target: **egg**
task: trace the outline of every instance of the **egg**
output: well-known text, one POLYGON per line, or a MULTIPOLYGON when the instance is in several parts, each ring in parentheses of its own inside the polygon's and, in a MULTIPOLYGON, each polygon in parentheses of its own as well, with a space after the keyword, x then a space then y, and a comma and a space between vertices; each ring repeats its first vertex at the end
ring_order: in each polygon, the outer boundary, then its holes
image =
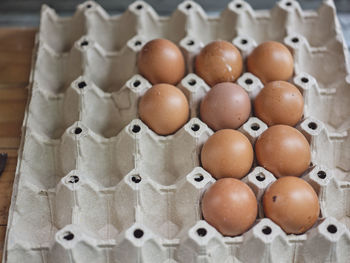
POLYGON ((153 84, 166 83, 175 85, 184 77, 185 71, 185 61, 183 55, 180 50, 175 44, 168 40, 164 39, 155 39, 145 44, 138 56, 138 69, 140 74, 153 84))
POLYGON ((252 165, 254 155, 252 146, 248 138, 239 131, 228 129, 224 129, 214 133, 205 143, 201 151, 201 160, 203 168, 208 171, 211 175, 217 179, 225 177, 241 178, 249 172, 252 165))
POLYGON ((263 121, 269 126, 279 124, 283 124, 287 125, 294 126, 299 122, 303 114, 304 102, 303 97, 297 87, 292 84, 285 81, 272 81, 265 85, 265 86, 260 92, 254 101, 254 111, 256 116, 263 121))
POLYGON ((294 62, 293 57, 291 53, 286 46, 278 42, 273 41, 269 41, 261 44, 253 50, 251 54, 247 58, 247 70, 256 76, 265 84, 272 81, 279 80, 287 80, 292 77, 293 73, 294 62))
POLYGON ((224 178, 217 181, 204 193, 201 204, 202 213, 205 220, 222 234, 226 236, 234 236, 242 234, 250 228, 254 222, 257 216, 257 201, 253 192, 246 184, 239 180, 232 178, 224 178))
POLYGON ((260 135, 255 144, 255 151, 257 160, 260 165, 272 173, 277 177, 288 176, 301 176, 308 168, 310 164, 311 156, 310 146, 304 135, 294 128, 286 125, 277 125, 269 127, 262 135, 260 135))
POLYGON ((251 104, 250 99, 247 93, 243 88, 236 84, 228 82, 224 82, 215 85, 206 95, 202 101, 200 107, 200 116, 201 120, 207 124, 210 128, 214 130, 227 129, 236 129, 240 127, 249 117, 251 109, 251 104))
POLYGON ((195 60, 195 73, 203 79, 209 86, 213 86, 218 83, 223 82, 233 82, 241 75, 243 66, 243 62, 242 57, 238 49, 234 45, 229 42, 225 41, 214 41, 205 46, 200 52, 197 56, 195 60))
POLYGON ((174 133, 186 123, 189 117, 189 107, 187 99, 181 90, 174 86, 169 84, 156 84, 145 93, 140 100, 139 107, 139 116, 144 123, 155 132, 160 135, 168 135, 174 133))
POLYGON ((281 227, 287 234, 302 234, 314 225, 318 218, 320 210, 318 198, 316 193, 312 187, 305 181, 296 177, 288 176, 280 178, 273 183, 269 187, 265 192, 263 198, 263 207, 265 216, 269 218, 281 227))

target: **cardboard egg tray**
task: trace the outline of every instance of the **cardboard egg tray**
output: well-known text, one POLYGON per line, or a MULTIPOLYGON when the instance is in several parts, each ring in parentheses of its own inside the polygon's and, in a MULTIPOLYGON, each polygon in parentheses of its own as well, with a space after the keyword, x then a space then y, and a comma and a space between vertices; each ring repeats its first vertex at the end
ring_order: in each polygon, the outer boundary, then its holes
MULTIPOLYGON (((121 15, 111 16, 94 1, 80 4, 72 17, 62 18, 47 6, 43 6, 31 78, 30 96, 22 129, 23 133, 10 211, 3 262, 47 263, 84 262, 169 262, 350 262, 350 135, 350 72, 346 47, 332 1, 324 1, 317 11, 304 11, 294 0, 281 0, 270 10, 253 10, 247 2, 235 0, 217 17, 209 17, 197 3, 190 1, 182 2, 170 17, 160 17, 146 2, 136 1, 121 15), (291 81, 302 91, 305 101, 304 118, 297 127, 311 143, 312 163, 303 178, 311 184, 318 194, 321 208, 320 218, 313 228, 301 235, 286 235, 277 224, 264 217, 260 201, 265 189, 276 179, 271 173, 255 164, 250 173, 242 179, 252 188, 259 202, 259 216, 253 227, 241 236, 224 237, 202 219, 200 208, 201 196, 207 187, 215 181, 200 165, 199 156, 202 145, 213 132, 199 119, 198 112, 200 102, 210 88, 193 71, 193 59, 204 45, 216 39, 232 40, 245 58, 256 45, 264 41, 273 40, 285 43, 293 53, 295 61, 295 74, 291 81), (185 57, 188 74, 178 85, 189 99, 191 118, 175 135, 159 136, 152 131, 138 118, 137 109, 138 100, 152 84, 138 74, 136 64, 137 54, 148 40, 161 37, 169 39, 180 45, 185 57)), ((268 126, 253 116, 239 129, 253 142, 268 126)), ((249 73, 244 73, 237 81, 253 99, 263 87, 259 79, 249 73)))

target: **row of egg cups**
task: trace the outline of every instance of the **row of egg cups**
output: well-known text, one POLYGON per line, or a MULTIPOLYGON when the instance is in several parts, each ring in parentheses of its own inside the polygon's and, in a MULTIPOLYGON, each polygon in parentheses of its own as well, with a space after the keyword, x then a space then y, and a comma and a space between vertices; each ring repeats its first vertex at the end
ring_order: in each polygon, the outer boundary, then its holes
MULTIPOLYGON (((29 113, 28 126, 32 130, 53 139, 61 137, 66 128, 73 124, 76 121, 80 121, 97 133, 107 138, 115 136, 133 119, 138 117, 138 101, 152 85, 140 75, 133 75, 118 91, 111 93, 107 93, 100 90, 88 77, 84 76, 78 77, 66 90, 64 94, 53 95, 49 93, 36 82, 33 85, 31 102, 29 108, 29 113), (101 116, 96 119, 96 115, 101 116)), ((180 82, 178 86, 184 93, 189 103, 190 111, 190 117, 199 117, 199 106, 201 101, 209 91, 210 87, 197 75, 190 73, 180 82)), ((304 96, 305 101, 304 106, 304 117, 310 116, 315 108, 308 105, 309 93, 317 91, 318 86, 314 78, 306 73, 302 73, 294 77, 294 82, 304 96)), ((243 88, 248 94, 252 102, 264 86, 257 77, 250 73, 245 73, 237 80, 237 84, 243 88)))
MULTIPOLYGON (((115 54, 109 54, 94 40, 85 35, 75 42, 74 46, 68 54, 57 54, 45 41, 39 41, 38 50, 33 78, 38 86, 55 94, 63 93, 74 79, 78 78, 81 75, 88 77, 100 88, 106 92, 111 92, 118 91, 128 79, 138 72, 136 64, 138 52, 142 49, 143 45, 147 42, 142 35, 137 35, 128 41, 127 45, 119 52, 115 54)), ((341 64, 336 57, 343 62, 344 58, 329 52, 325 49, 318 49, 312 48, 304 37, 300 35, 295 34, 284 37, 284 44, 293 49, 295 64, 295 74, 298 75, 305 71, 310 73, 315 76, 320 75, 322 80, 326 78, 325 74, 330 78, 340 74, 338 71, 330 72, 318 72, 318 57, 322 54, 323 59, 329 63, 334 63, 333 68, 341 64), (309 63, 302 63, 307 57, 309 63), (315 64, 311 63, 315 60, 315 64)), ((194 72, 194 58, 204 46, 203 42, 198 42, 190 36, 187 36, 178 43, 183 53, 188 73, 194 72)), ((240 51, 243 58, 250 54, 253 49, 257 46, 257 42, 251 37, 241 35, 234 38, 232 42, 240 51)))
POLYGON ((342 262, 346 263, 349 257, 349 246, 350 234, 343 224, 331 217, 318 221, 318 224, 306 234, 299 236, 291 235, 287 236, 278 226, 268 219, 262 219, 247 232, 240 237, 223 237, 212 227, 202 220, 197 221, 194 225, 186 229, 182 234, 181 238, 169 240, 161 238, 141 223, 136 222, 118 235, 116 239, 102 240, 93 237, 76 224, 70 224, 56 232, 51 242, 37 245, 19 241, 8 248, 7 255, 8 262, 51 262, 58 263, 69 262, 73 257, 75 262, 86 262, 90 261, 97 262, 163 262, 174 260, 178 262, 197 262, 202 259, 211 262, 224 262, 228 260, 240 260, 237 262, 260 262, 264 263, 275 262, 291 262, 292 259, 296 259, 300 262, 342 262), (250 252, 254 250, 254 257, 250 252))
POLYGON ((262 219, 251 229, 242 236, 236 237, 223 237, 213 228, 204 221, 200 220, 183 232, 181 238, 169 240, 163 239, 141 223, 135 223, 118 235, 116 239, 102 240, 93 237, 76 224, 67 225, 55 233, 53 240, 46 244, 37 245, 33 244, 29 245, 20 241, 9 249, 9 262, 23 262, 25 257, 25 262, 41 262, 44 258, 50 262, 66 262, 73 257, 76 262, 85 262, 89 260, 96 262, 110 261, 115 262, 136 262, 140 260, 144 262, 164 262, 169 258, 183 262, 196 262, 200 259, 215 260, 222 263, 230 257, 247 262, 256 262, 257 258, 263 258, 262 262, 290 262, 292 258, 297 258, 299 262, 323 262, 327 260, 331 262, 347 262, 348 256, 348 244, 350 237, 349 231, 338 221, 330 216, 320 221, 307 235, 297 236, 292 235, 286 236, 278 226, 268 219, 262 219), (19 251, 20 256, 12 255, 19 251), (254 250, 254 257, 250 254, 254 250))
POLYGON ((337 29, 334 8, 334 4, 330 1, 325 1, 317 12, 313 11, 302 11, 297 1, 291 0, 280 0, 271 11, 254 11, 246 1, 236 0, 229 3, 226 9, 218 17, 208 17, 204 10, 195 1, 185 1, 179 4, 177 8, 170 17, 161 17, 146 2, 137 1, 130 5, 126 12, 118 16, 109 16, 104 9, 95 2, 89 1, 78 6, 75 14, 70 18, 62 18, 57 15, 54 10, 44 5, 41 12, 40 39, 50 45, 55 51, 60 53, 69 51, 75 41, 85 34, 94 39, 98 39, 102 47, 110 53, 116 52, 124 47, 130 38, 136 35, 142 35, 147 36, 147 41, 154 38, 166 38, 178 43, 185 35, 192 35, 196 40, 205 44, 216 39, 230 40, 238 34, 250 36, 254 36, 259 43, 269 40, 281 41, 286 34, 294 33, 309 36, 311 32, 319 32, 319 37, 308 37, 313 46, 324 46, 327 42, 335 39, 335 35, 339 33, 337 29))
MULTIPOLYGON (((151 229, 162 232, 162 237, 173 238, 177 234, 176 230, 182 226, 199 219, 198 205, 202 191, 215 181, 202 167, 195 167, 187 176, 180 176, 173 184, 166 186, 160 184, 148 173, 134 169, 126 175, 112 187, 104 187, 95 183, 83 170, 74 170, 60 180, 55 188, 45 189, 38 187, 23 173, 23 181, 20 186, 21 192, 17 197, 19 210, 25 214, 25 209, 43 211, 36 216, 46 212, 44 203, 53 205, 55 219, 53 221, 55 227, 60 228, 78 218, 74 213, 79 214, 84 220, 85 224, 93 226, 89 229, 99 230, 103 228, 104 222, 86 220, 86 214, 91 219, 93 214, 99 214, 104 220, 110 212, 115 218, 112 220, 108 219, 104 221, 109 222, 119 231, 142 214, 143 220, 152 225, 151 229), (35 199, 36 195, 47 196, 51 201, 36 202, 37 208, 31 206, 21 208, 22 197, 30 196, 35 199), (171 233, 160 227, 167 221, 171 221, 173 215, 176 220, 172 222, 178 227, 171 233), (110 211, 104 206, 110 198, 113 204, 109 207, 110 211), (170 203, 173 211, 169 216, 169 207, 170 203), (125 201, 124 196, 128 196, 127 205, 125 201), (136 211, 130 208, 136 206, 136 211), (80 209, 73 209, 76 205, 80 209), (156 205, 153 200, 158 200, 156 205)), ((329 207, 332 202, 326 199, 332 195, 332 199, 342 200, 347 197, 333 191, 340 191, 341 185, 335 183, 336 179, 331 171, 323 166, 316 166, 306 172, 302 178, 309 182, 318 194, 320 198, 321 215, 339 217, 334 211, 334 207, 329 207)), ((259 205, 258 219, 264 217, 261 200, 265 189, 277 179, 269 172, 260 166, 256 166, 249 174, 242 178, 243 182, 247 183, 256 195, 259 205)), ((28 217, 24 220, 32 221, 33 225, 37 220, 28 217)))
MULTIPOLYGON (((90 250, 94 251, 91 256, 101 258, 101 249, 110 249, 109 253, 113 253, 120 248, 127 246, 129 251, 137 251, 147 258, 147 250, 156 242, 156 254, 164 256, 172 254, 182 262, 192 262, 189 258, 206 257, 214 257, 223 262, 234 250, 234 256, 246 262, 255 262, 249 255, 248 251, 254 248, 261 256, 266 254, 274 260, 278 259, 282 262, 288 262, 297 246, 310 253, 300 253, 307 258, 305 262, 311 261, 311 256, 324 259, 332 256, 330 252, 335 250, 338 255, 339 262, 345 262, 346 256, 343 251, 347 249, 350 238, 350 234, 344 225, 334 218, 324 215, 321 203, 321 210, 322 218, 318 220, 317 224, 305 234, 299 235, 286 235, 278 226, 268 219, 258 219, 252 228, 242 235, 234 237, 224 237, 212 227, 204 221, 200 221, 200 215, 199 200, 204 190, 215 181, 203 168, 198 167, 174 185, 166 187, 158 185, 150 180, 147 175, 133 171, 125 176, 121 182, 114 188, 98 189, 80 171, 72 171, 60 181, 56 188, 40 194, 52 199, 48 201, 43 199, 38 203, 38 207, 29 213, 24 212, 25 207, 17 210, 27 215, 24 222, 14 216, 14 222, 19 225, 30 231, 50 230, 51 235, 45 235, 45 240, 25 240, 22 232, 22 238, 8 250, 24 249, 29 250, 34 254, 41 250, 49 250, 48 257, 57 255, 54 249, 58 249, 65 257, 69 254, 80 255, 79 250, 87 246, 90 250), (38 225, 39 218, 30 218, 45 212, 45 204, 50 204, 54 219, 46 215, 48 219, 57 222, 55 226, 38 225), (171 202, 177 209, 170 211, 176 214, 169 217, 169 211, 175 207, 158 208, 163 204, 168 207, 171 202), (317 244, 328 249, 315 252, 313 248, 317 244), (107 213, 104 206, 110 202, 114 204, 107 213), (170 222, 175 219, 181 219, 177 222, 170 222), (95 223, 89 226, 85 222, 95 223), (146 195, 152 195, 148 200, 146 195), (121 225, 115 226, 116 221, 121 225), (189 252, 191 257, 186 259, 189 252), (104 237, 100 238, 103 231, 104 237), (131 203, 125 204, 125 200, 131 203), (57 233, 54 229, 60 229, 57 233), (30 219, 34 220, 28 223, 30 219)), ((275 179, 273 175, 261 167, 257 167, 243 179, 251 188, 259 200, 264 191, 275 179)), ((305 180, 318 187, 317 191, 319 195, 325 192, 335 180, 331 173, 316 166, 313 170, 304 176, 305 180)), ((27 184, 21 190, 29 190, 26 196, 36 195, 38 190, 27 184)), ((135 258, 129 258, 124 262, 134 262, 135 258)), ((12 232, 17 230, 15 224, 12 232)), ((117 255, 119 260, 123 253, 117 255)))

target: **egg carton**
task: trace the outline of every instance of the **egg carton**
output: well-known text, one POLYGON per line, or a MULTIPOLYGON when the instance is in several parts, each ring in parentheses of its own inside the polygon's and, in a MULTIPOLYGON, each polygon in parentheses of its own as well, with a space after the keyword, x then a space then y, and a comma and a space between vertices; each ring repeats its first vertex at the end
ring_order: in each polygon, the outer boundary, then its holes
MULTIPOLYGON (((146 2, 136 1, 121 15, 111 17, 96 2, 86 2, 78 6, 76 13, 70 18, 61 18, 50 8, 43 6, 31 77, 30 94, 22 129, 22 137, 6 236, 3 262, 123 262, 350 262, 350 182, 348 175, 350 168, 350 83, 347 51, 332 1, 324 1, 317 11, 303 11, 295 0, 282 0, 271 10, 253 10, 247 2, 235 0, 218 16, 209 18, 197 3, 190 1, 182 2, 170 17, 160 17, 146 2), (257 44, 269 40, 283 41, 293 52, 295 63, 295 74, 291 80, 301 91, 305 99, 304 117, 297 127, 306 137, 311 144, 312 164, 302 177, 312 185, 319 197, 321 212, 316 225, 303 235, 288 235, 276 224, 264 217, 261 200, 265 189, 276 179, 271 173, 254 163, 252 171, 241 180, 248 184, 256 195, 259 205, 258 219, 249 231, 238 237, 225 237, 203 220, 200 208, 201 195, 216 180, 200 166, 199 156, 202 145, 213 132, 199 118, 199 103, 210 89, 203 80, 193 73, 193 59, 204 45, 216 39, 232 40, 245 58, 257 44), (187 65, 187 75, 178 85, 189 100, 191 118, 178 132, 169 136, 158 136, 138 118, 137 105, 139 99, 152 84, 138 74, 136 65, 137 53, 148 40, 160 37, 170 39, 181 46, 187 65)), ((253 143, 268 126, 252 115, 240 129, 253 143)), ((244 73, 237 81, 248 93, 252 101, 264 85, 252 73, 244 73)))

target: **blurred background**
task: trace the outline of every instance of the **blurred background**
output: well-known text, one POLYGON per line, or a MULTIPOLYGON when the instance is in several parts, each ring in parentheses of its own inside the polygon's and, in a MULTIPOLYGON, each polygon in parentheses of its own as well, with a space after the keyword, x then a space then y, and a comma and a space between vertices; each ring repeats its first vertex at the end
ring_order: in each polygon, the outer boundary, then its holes
MULTIPOLYGON (((28 26, 35 27, 39 25, 39 18, 41 5, 45 3, 56 10, 60 15, 65 16, 71 15, 75 10, 76 6, 84 1, 74 0, 0 0, 0 26, 28 26)), ((350 0, 334 0, 337 7, 338 16, 343 28, 345 39, 350 47, 350 0)), ((145 0, 161 15, 169 15, 177 6, 183 0, 145 0)), ((96 0, 100 5, 111 14, 118 14, 124 12, 128 5, 134 1, 132 0, 96 0)), ((196 2, 200 4, 204 8, 208 14, 214 14, 220 12, 226 7, 230 0, 197 0, 196 2)), ((275 5, 276 1, 272 0, 245 0, 248 2, 256 9, 270 9, 275 5)), ((317 9, 323 0, 300 0, 299 2, 303 9, 317 9)))

